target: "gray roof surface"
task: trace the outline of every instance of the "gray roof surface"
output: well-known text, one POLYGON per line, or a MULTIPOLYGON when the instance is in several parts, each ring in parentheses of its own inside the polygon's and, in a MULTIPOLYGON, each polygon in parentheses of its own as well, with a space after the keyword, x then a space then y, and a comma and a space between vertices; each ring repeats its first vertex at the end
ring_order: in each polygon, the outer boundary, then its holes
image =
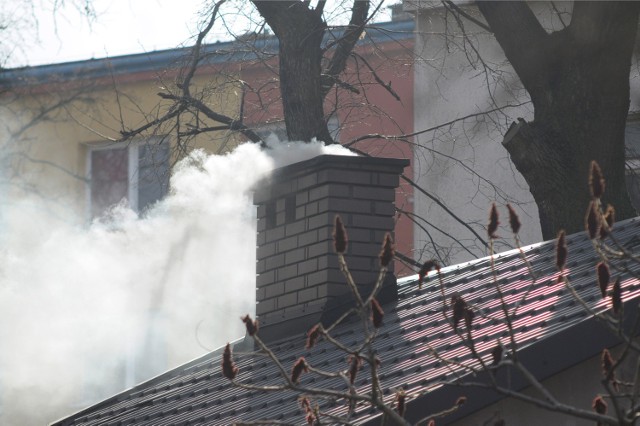
MULTIPOLYGON (((219 350, 122 393, 61 421, 55 425, 214 425, 262 419, 271 419, 294 424, 304 424, 305 420, 297 402, 298 395, 290 391, 283 392, 247 391, 234 387, 221 375, 219 350)), ((558 273, 555 266, 555 241, 525 246, 524 253, 538 279, 533 283, 521 256, 515 250, 495 255, 497 280, 510 307, 522 303, 512 323, 523 359, 541 379, 601 352, 603 345, 614 345, 615 338, 595 336, 601 331, 565 287, 557 282, 558 273), (584 339, 584 333, 589 333, 591 339, 584 339)), ((469 352, 443 317, 440 290, 432 272, 427 283, 419 291, 416 276, 400 280, 398 302, 383 307, 385 318, 374 346, 381 360, 381 381, 388 399, 393 398, 393 390, 400 387, 414 391, 431 388, 427 394, 409 403, 407 417, 414 420, 424 415, 424 398, 429 398, 428 406, 432 411, 450 406, 460 394, 460 389, 435 383, 463 375, 459 369, 438 361, 430 352, 435 349, 443 356, 462 362, 471 360, 469 352)), ((488 358, 498 339, 507 337, 493 278, 489 258, 478 260, 441 269, 447 298, 458 292, 477 311, 472 333, 479 353, 488 358)), ((597 310, 609 309, 609 300, 602 299, 595 279, 595 265, 600 260, 584 232, 566 237, 569 254, 565 273, 586 303, 597 310)), ((346 356, 324 340, 308 352, 305 348, 305 335, 296 335, 270 346, 288 369, 299 356, 304 356, 310 365, 327 370, 343 370, 347 368, 346 356)), ((282 383, 277 369, 267 358, 257 353, 241 354, 236 348, 234 358, 239 368, 238 380, 245 383, 271 385, 282 383)), ((640 243, 640 217, 615 224, 614 237, 627 248, 636 250, 640 243)), ((335 329, 334 336, 346 345, 356 345, 362 337, 360 321, 350 320, 335 329)), ((460 417, 500 398, 485 391, 480 393, 465 389, 469 402, 451 418, 460 417)), ((347 389, 341 379, 327 379, 309 373, 302 375, 301 384, 320 388, 347 389)), ((622 279, 624 301, 635 298, 640 294, 640 281, 624 272, 622 279)), ((353 422, 362 424, 373 421, 381 414, 365 406, 357 406, 353 422)), ((367 369, 363 367, 355 384, 360 389, 368 389, 367 369)), ((324 407, 335 414, 345 414, 345 402, 338 401, 324 407)), ((628 263, 629 271, 640 272, 640 264, 628 263)), ((619 274, 612 268, 612 281, 619 274)))

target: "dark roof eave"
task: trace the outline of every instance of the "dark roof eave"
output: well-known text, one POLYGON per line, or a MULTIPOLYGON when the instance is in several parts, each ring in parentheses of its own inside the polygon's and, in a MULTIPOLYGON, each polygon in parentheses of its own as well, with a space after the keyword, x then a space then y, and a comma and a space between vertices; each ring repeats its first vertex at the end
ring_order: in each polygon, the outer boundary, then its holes
MULTIPOLYGON (((184 373, 184 371, 200 365, 206 362, 214 362, 219 363, 223 353, 225 346, 221 347, 196 358, 175 368, 173 368, 147 380, 98 402, 50 423, 49 426, 63 426, 76 419, 103 407, 107 407, 116 402, 121 401, 138 392, 142 392, 157 383, 161 383, 167 379, 179 376, 184 373)), ((244 343, 245 337, 229 342, 233 346, 244 343)))
MULTIPOLYGON (((28 67, 0 70, 0 86, 12 87, 33 84, 53 83, 86 78, 98 78, 116 75, 131 74, 155 71, 179 67, 187 57, 191 46, 150 52, 118 56, 28 67)), ((277 38, 271 36, 252 42, 253 50, 241 51, 243 43, 238 41, 221 42, 205 45, 203 51, 206 59, 202 61, 202 65, 212 65, 233 62, 250 61, 258 58, 256 51, 276 53, 278 48, 277 38)), ((413 39, 414 20, 407 20, 372 24, 371 28, 367 30, 367 35, 359 44, 378 44, 383 42, 413 39)))

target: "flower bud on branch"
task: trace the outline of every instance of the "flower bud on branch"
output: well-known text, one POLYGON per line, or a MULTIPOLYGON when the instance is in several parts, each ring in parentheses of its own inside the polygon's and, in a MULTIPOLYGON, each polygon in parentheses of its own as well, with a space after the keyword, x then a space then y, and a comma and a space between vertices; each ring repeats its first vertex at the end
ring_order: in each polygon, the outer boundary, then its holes
POLYGON ((258 331, 259 327, 259 323, 256 319, 254 322, 248 314, 240 319, 245 323, 247 334, 250 336, 254 336, 258 331))
POLYGON ((596 161, 592 161, 591 166, 589 178, 589 182, 591 193, 594 198, 601 198, 605 190, 605 181, 602 174, 600 167, 596 161))
POLYGON ((461 296, 454 294, 451 299, 451 303, 453 308, 453 325, 454 331, 456 331, 459 323, 467 314, 467 304, 461 296))
POLYGON ((615 374, 614 368, 615 362, 609 351, 605 348, 603 351, 601 359, 602 363, 602 372, 604 377, 606 381, 611 383, 616 391, 618 391, 618 383, 616 379, 615 374))
POLYGON ((507 204, 507 208, 509 213, 509 221, 511 229, 514 234, 518 234, 521 224, 519 220, 519 218, 514 208, 509 204, 507 204))
POLYGON ((301 407, 305 412, 306 416, 305 418, 307 422, 308 425, 311 426, 315 423, 316 420, 316 416, 314 411, 311 406, 311 404, 308 398, 304 397, 300 399, 300 403, 301 407))
POLYGON ((291 374, 291 381, 295 384, 297 384, 302 373, 304 372, 308 372, 308 367, 306 361, 304 357, 300 357, 293 366, 291 374))
POLYGON ((374 297, 371 301, 372 319, 373 324, 375 328, 379 328, 382 324, 383 319, 384 315, 384 312, 381 307, 377 300, 374 297))
POLYGON ((612 205, 608 205, 603 219, 607 226, 604 226, 604 223, 601 223, 599 234, 601 239, 606 238, 612 230, 615 222, 615 210, 612 205))
POLYGON ((233 380, 236 376, 238 372, 238 368, 235 364, 232 359, 231 348, 228 342, 223 353, 222 370, 223 375, 230 380, 233 380))
POLYGON ((353 386, 358 372, 360 369, 362 365, 362 359, 357 355, 351 355, 348 360, 349 360, 349 374, 350 384, 353 386))
POLYGON ((395 255, 394 249, 391 237, 389 233, 386 233, 384 241, 382 250, 379 256, 380 260, 381 267, 387 267, 395 255))
POLYGON ((609 227, 610 231, 613 227, 615 222, 615 209, 612 205, 608 205, 605 213, 604 218, 609 227))
POLYGON ((619 314, 622 309, 621 286, 620 280, 619 276, 614 283, 611 296, 612 304, 612 309, 615 314, 619 314))
POLYGON ((440 267, 437 261, 436 261, 432 259, 425 262, 424 263, 421 268, 418 275, 419 275, 418 279, 419 289, 421 289, 423 283, 428 273, 429 272, 433 269, 434 269, 439 272, 440 271, 440 267))
POLYGON ((499 224, 498 213, 495 203, 492 204, 490 211, 489 222, 487 230, 488 236, 491 239, 499 238, 495 233, 497 230, 499 224))
POLYGON ((315 346, 316 343, 323 331, 322 332, 321 324, 317 324, 311 328, 307 333, 307 337, 306 350, 310 349, 315 346))
POLYGON ((404 417, 406 409, 406 396, 405 392, 402 389, 396 392, 396 400, 395 398, 396 406, 396 410, 401 417, 404 417))
POLYGON ((604 262, 599 262, 596 267, 598 280, 598 284, 601 292, 602 298, 606 297, 607 288, 609 284, 610 274, 608 265, 604 262))
POLYGON ((300 405, 302 409, 306 412, 312 411, 310 402, 308 398, 307 397, 303 397, 298 401, 300 401, 300 405))
POLYGON ((607 406, 607 404, 602 397, 602 396, 598 395, 593 401, 592 403, 592 407, 595 412, 603 415, 607 413, 608 404, 607 406))
POLYGON ((588 232, 590 239, 594 239, 599 235, 600 227, 601 227, 600 218, 596 203, 592 200, 589 205, 585 219, 585 227, 588 232))

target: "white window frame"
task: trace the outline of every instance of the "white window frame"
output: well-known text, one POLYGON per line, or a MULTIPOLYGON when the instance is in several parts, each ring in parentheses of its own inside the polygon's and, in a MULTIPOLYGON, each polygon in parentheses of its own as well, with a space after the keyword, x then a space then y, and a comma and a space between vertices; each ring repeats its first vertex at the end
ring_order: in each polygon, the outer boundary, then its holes
POLYGON ((135 211, 138 211, 137 179, 138 157, 139 152, 138 147, 141 142, 136 142, 126 143, 100 143, 88 144, 88 148, 86 154, 86 163, 87 167, 86 180, 86 208, 85 216, 91 221, 92 189, 91 191, 92 167, 93 167, 92 156, 93 152, 102 151, 127 148, 128 160, 128 190, 127 203, 128 207, 135 211))
POLYGON ((99 142, 87 143, 86 158, 85 156, 86 172, 85 191, 86 195, 85 206, 85 217, 92 221, 91 213, 92 197, 91 190, 92 168, 92 153, 96 151, 127 148, 128 157, 128 189, 127 204, 130 209, 139 213, 138 186, 139 188, 139 149, 142 145, 158 143, 163 139, 159 137, 140 139, 127 142, 99 142))

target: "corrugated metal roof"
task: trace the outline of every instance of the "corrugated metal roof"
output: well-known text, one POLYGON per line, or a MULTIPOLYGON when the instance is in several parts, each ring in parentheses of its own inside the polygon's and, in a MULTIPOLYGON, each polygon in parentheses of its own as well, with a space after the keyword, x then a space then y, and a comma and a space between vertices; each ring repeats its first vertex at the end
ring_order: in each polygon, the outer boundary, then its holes
MULTIPOLYGON (((498 339, 505 341, 508 337, 501 305, 495 286, 496 280, 512 313, 519 306, 511 321, 523 362, 544 377, 553 374, 601 351, 604 345, 615 343, 615 338, 596 337, 600 332, 584 309, 557 279, 554 241, 527 246, 523 250, 535 276, 534 281, 517 249, 494 256, 495 281, 490 257, 441 269, 447 300, 455 293, 461 294, 477 314, 471 332, 478 352, 487 360, 498 339), (554 351, 556 346, 563 346, 561 352, 554 351)), ((231 424, 236 421, 268 419, 302 425, 306 421, 297 401, 299 395, 291 391, 270 392, 244 390, 233 386, 220 374, 221 351, 216 351, 54 424, 57 425, 154 425, 231 424)), ((428 409, 451 406, 461 391, 442 384, 443 379, 451 380, 466 375, 464 370, 433 355, 434 350, 442 357, 461 363, 478 364, 443 315, 441 290, 432 272, 428 282, 419 290, 416 277, 400 280, 398 303, 384 306, 385 318, 374 345, 381 362, 380 377, 386 397, 392 399, 396 388, 429 392, 409 403, 407 417, 417 419, 428 409)), ((598 311, 609 310, 609 301, 602 298, 596 281, 595 266, 599 258, 586 234, 581 233, 566 237, 569 253, 566 272, 575 290, 588 306, 598 311)), ((272 349, 286 368, 290 368, 299 356, 304 356, 310 365, 326 370, 343 371, 347 368, 346 355, 324 340, 308 352, 305 348, 305 335, 296 335, 272 345, 272 349)), ((282 383, 278 370, 262 353, 240 353, 236 346, 234 358, 239 368, 238 381, 258 385, 276 385, 282 383)), ((630 275, 640 271, 638 262, 620 261, 614 265, 628 269, 621 273, 624 301, 635 298, 640 294, 640 281, 630 275)), ((623 245, 634 249, 640 240, 640 217, 615 224, 614 236, 623 245)), ((363 337, 360 320, 352 319, 335 328, 334 337, 345 345, 356 346, 363 337)), ((345 382, 339 378, 326 378, 308 372, 302 376, 300 385, 327 389, 346 390, 345 382)), ((466 390, 469 401, 458 417, 494 400, 487 392, 476 393, 466 390)), ((352 418, 355 424, 364 424, 379 417, 380 413, 360 404, 352 418)), ((348 412, 343 400, 324 404, 324 409, 338 416, 348 412)), ((371 386, 364 366, 356 381, 357 389, 365 391, 371 386)), ((612 267, 612 281, 619 273, 612 267)))

